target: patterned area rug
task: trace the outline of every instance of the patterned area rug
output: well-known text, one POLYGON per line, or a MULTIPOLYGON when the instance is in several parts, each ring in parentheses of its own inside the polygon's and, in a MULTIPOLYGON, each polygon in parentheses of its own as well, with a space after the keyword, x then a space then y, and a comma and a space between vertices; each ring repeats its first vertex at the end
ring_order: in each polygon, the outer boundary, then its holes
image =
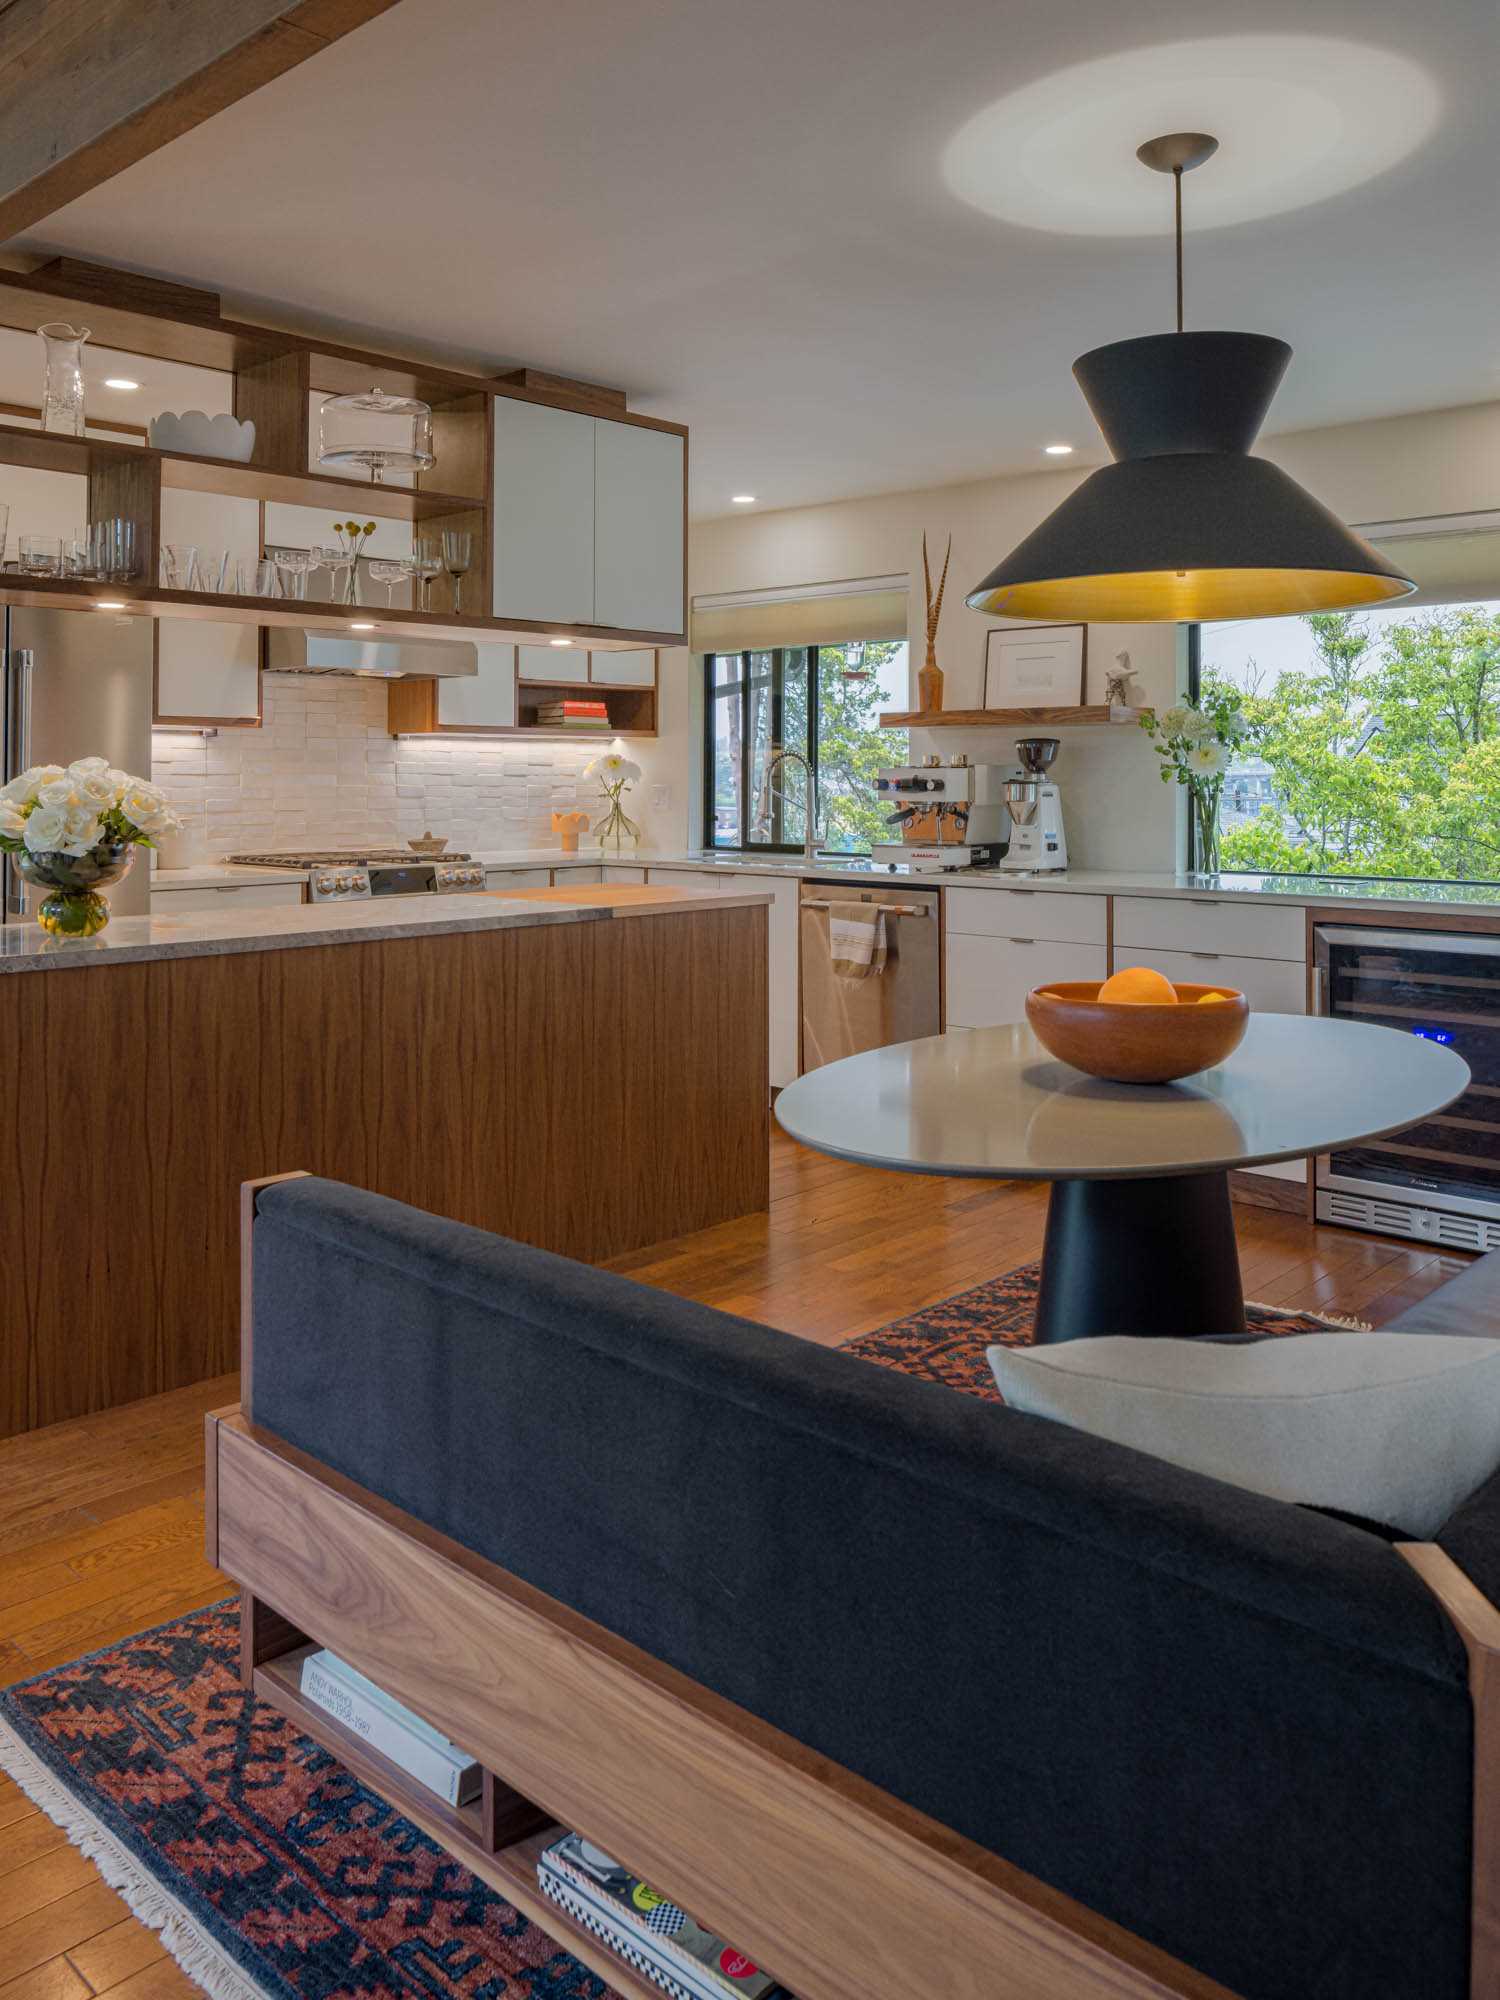
MULTIPOLYGON (((1031 1343, 1041 1266, 1035 1261, 872 1332, 856 1336, 841 1344, 843 1352, 995 1402, 1001 1400, 984 1354, 990 1345, 1025 1346, 1031 1343)), ((1352 1321, 1247 1304, 1247 1329, 1265 1335, 1295 1334, 1360 1325, 1352 1321)))
MULTIPOLYGON (((63 1828, 214 2000, 608 2000, 612 1990, 268 1707, 247 1697, 238 1684, 236 1606, 207 1609, 0 1693, 0 1765, 63 1828)), ((999 1400, 983 1354, 985 1345, 1029 1343, 1040 1267, 1033 1263, 845 1344, 846 1352, 988 1399, 999 1400)), ((1252 1307, 1251 1324, 1267 1334, 1312 1331, 1330 1321, 1252 1307)))

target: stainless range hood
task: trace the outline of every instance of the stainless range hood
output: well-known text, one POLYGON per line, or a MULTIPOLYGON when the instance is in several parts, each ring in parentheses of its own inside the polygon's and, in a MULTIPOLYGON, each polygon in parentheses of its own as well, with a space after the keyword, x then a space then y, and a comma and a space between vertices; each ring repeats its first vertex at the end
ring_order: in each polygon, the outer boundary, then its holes
POLYGON ((477 647, 472 641, 388 640, 346 637, 320 630, 276 626, 264 628, 264 670, 268 672, 386 678, 417 677, 456 678, 478 675, 477 647))

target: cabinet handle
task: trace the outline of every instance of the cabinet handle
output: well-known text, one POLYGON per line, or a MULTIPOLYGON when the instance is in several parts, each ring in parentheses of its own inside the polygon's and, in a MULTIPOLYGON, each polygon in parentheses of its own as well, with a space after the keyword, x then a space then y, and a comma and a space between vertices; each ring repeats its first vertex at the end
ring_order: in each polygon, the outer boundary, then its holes
POLYGON ((1218 961, 1222 955, 1216 952, 1200 951, 1191 951, 1188 955, 1196 959, 1218 961))
POLYGON ((1014 937, 1008 940, 1011 944, 1028 946, 1033 945, 1038 941, 1036 939, 1027 937, 1014 937))

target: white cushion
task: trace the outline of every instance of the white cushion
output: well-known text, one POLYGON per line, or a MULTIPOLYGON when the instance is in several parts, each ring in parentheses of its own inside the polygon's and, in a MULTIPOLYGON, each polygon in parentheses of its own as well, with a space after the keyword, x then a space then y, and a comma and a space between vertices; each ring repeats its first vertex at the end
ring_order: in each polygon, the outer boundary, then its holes
POLYGON ((989 1347, 986 1354, 1002 1395, 1010 1408, 1048 1418, 1270 1497, 1348 1512, 1424 1539, 1434 1535, 1458 1505, 1500 1466, 1500 1341, 1393 1333, 1329 1332, 1277 1337, 1242 1345, 1162 1338, 1089 1337, 1036 1348, 989 1347))

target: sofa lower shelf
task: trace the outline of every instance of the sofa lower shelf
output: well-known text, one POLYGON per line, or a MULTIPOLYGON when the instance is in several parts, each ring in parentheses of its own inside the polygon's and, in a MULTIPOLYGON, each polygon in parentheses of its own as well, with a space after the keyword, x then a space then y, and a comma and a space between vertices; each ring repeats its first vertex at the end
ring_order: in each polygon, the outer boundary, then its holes
POLYGON ((428 1834, 553 1939, 628 2000, 661 2000, 661 1990, 540 1891, 535 1864, 542 1850, 566 1830, 535 1808, 531 1830, 492 1847, 485 1838, 486 1807, 480 1802, 454 1808, 301 1694, 299 1680, 300 1651, 258 1666, 254 1674, 254 1694, 344 1764, 356 1778, 428 1834))

